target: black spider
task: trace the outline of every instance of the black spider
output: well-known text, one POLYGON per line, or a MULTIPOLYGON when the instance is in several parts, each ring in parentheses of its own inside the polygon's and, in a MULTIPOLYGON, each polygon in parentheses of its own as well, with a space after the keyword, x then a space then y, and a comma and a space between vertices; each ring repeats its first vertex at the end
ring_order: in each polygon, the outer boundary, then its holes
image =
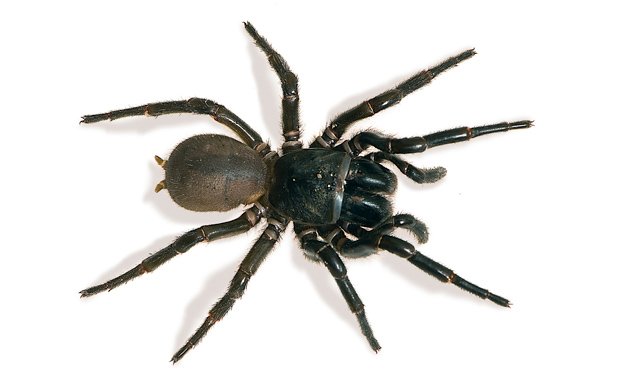
POLYGON ((225 294, 211 309, 205 321, 172 358, 175 363, 195 346, 214 324, 222 319, 244 292, 248 283, 290 222, 305 253, 310 259, 323 263, 331 273, 373 350, 380 349, 365 315, 364 306, 348 277, 346 268, 340 257, 364 257, 382 249, 404 258, 440 281, 453 284, 484 299, 508 307, 509 301, 465 280, 446 267, 418 252, 413 245, 389 234, 396 228, 409 229, 421 244, 428 239, 426 226, 410 214, 393 214, 389 197, 396 189, 397 179, 394 173, 380 163, 390 162, 416 183, 434 183, 446 174, 445 168, 420 169, 399 158, 397 154, 419 153, 436 146, 463 141, 486 134, 531 127, 532 120, 446 130, 419 137, 392 138, 376 132, 364 131, 347 140, 340 139, 351 124, 399 103, 402 98, 429 83, 434 77, 474 55, 474 50, 467 50, 411 77, 400 84, 338 115, 305 150, 300 141, 298 81, 285 61, 247 21, 245 29, 265 54, 280 80, 282 88, 282 130, 285 141, 280 152, 273 151, 253 129, 228 109, 210 100, 200 98, 156 103, 83 117, 82 122, 89 123, 139 115, 156 116, 175 113, 207 114, 230 128, 243 142, 221 135, 198 135, 185 140, 174 149, 167 161, 155 156, 165 171, 165 178, 156 187, 156 191, 166 188, 174 201, 182 207, 195 211, 227 211, 241 204, 253 204, 242 215, 232 221, 200 227, 183 234, 170 245, 147 258, 134 268, 107 282, 81 291, 82 298, 112 289, 142 274, 152 271, 178 254, 184 253, 199 242, 210 241, 247 231, 264 218, 269 223, 240 265, 225 294))

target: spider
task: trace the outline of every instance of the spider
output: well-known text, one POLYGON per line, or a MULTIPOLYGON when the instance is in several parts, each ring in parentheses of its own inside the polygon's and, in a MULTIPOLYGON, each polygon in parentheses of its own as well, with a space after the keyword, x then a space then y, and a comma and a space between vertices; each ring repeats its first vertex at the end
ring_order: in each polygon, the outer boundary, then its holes
POLYGON ((262 220, 266 220, 266 226, 241 263, 226 292, 211 309, 203 323, 170 360, 175 364, 201 340, 215 323, 221 320, 243 294, 250 280, 290 223, 307 257, 324 265, 331 274, 372 349, 376 352, 381 348, 373 333, 366 316, 364 305, 350 281, 341 256, 353 258, 364 257, 380 251, 387 251, 405 259, 415 266, 444 283, 450 283, 481 298, 505 307, 511 306, 509 300, 467 281, 448 268, 422 254, 411 243, 390 234, 399 227, 410 231, 421 244, 428 240, 426 224, 409 214, 394 214, 390 197, 396 190, 397 176, 383 164, 390 163, 415 183, 435 183, 447 173, 442 167, 424 169, 415 167, 396 155, 423 152, 430 148, 463 141, 487 134, 531 127, 534 122, 527 120, 445 130, 417 137, 395 138, 373 131, 362 131, 346 141, 342 137, 350 125, 399 103, 407 95, 428 84, 438 75, 475 55, 474 49, 467 50, 411 77, 394 87, 367 100, 336 116, 307 148, 303 148, 300 138, 298 79, 283 58, 249 22, 244 22, 245 29, 265 55, 280 81, 282 90, 282 130, 284 141, 280 151, 273 151, 257 132, 227 108, 211 100, 200 98, 155 103, 82 117, 82 124, 133 116, 155 116, 177 113, 208 115, 234 132, 242 142, 226 136, 211 134, 196 135, 180 143, 166 160, 156 156, 156 161, 165 170, 165 177, 154 190, 167 189, 173 201, 183 208, 199 212, 231 210, 241 204, 250 206, 237 218, 227 222, 201 226, 180 236, 171 244, 148 257, 132 269, 106 282, 80 291, 82 298, 113 289, 143 274, 151 272, 177 255, 186 252, 195 245, 248 231, 262 220))

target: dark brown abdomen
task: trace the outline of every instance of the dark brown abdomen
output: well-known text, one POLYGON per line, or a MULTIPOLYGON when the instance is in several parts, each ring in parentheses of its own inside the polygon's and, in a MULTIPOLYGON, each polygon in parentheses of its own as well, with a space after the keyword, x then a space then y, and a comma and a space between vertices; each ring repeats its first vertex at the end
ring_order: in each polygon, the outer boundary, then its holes
POLYGON ((259 154, 244 144, 236 140, 225 136, 213 134, 193 136, 179 144, 172 152, 165 166, 165 183, 171 197, 179 205, 184 208, 195 211, 223 211, 232 209, 241 204, 249 204, 259 199, 266 192, 267 168, 259 154))

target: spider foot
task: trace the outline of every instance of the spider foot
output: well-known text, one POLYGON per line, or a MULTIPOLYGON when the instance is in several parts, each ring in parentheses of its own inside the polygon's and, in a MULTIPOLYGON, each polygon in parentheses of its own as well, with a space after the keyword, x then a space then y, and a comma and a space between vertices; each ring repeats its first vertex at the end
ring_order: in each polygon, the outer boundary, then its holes
POLYGON ((175 364, 180 360, 205 336, 208 331, 216 322, 210 315, 205 321, 188 340, 173 356, 170 361, 175 364))
POLYGON ((83 290, 79 292, 80 294, 80 298, 83 298, 91 296, 103 291, 103 290, 98 288, 98 286, 93 287, 89 288, 83 290))
POLYGON ((489 292, 487 299, 501 306, 509 308, 511 307, 512 303, 508 300, 502 297, 489 292))
MULTIPOLYGON (((108 292, 121 285, 125 283, 130 279, 125 279, 120 281, 113 280, 108 282, 85 289, 79 292, 80 298, 84 298, 92 296, 100 293, 106 291, 108 292)), ((135 273, 129 277, 132 278, 138 276, 139 274, 135 273)))
MULTIPOLYGON (((420 168, 419 170, 422 174, 419 179, 421 183, 433 183, 438 181, 446 175, 447 171, 444 167, 435 167, 433 168, 420 168)), ((413 178, 412 176, 407 175, 408 177, 413 178)))
POLYGON ((374 336, 371 328, 369 324, 364 311, 362 310, 360 313, 356 313, 357 318, 363 334, 366 338, 374 352, 378 352, 381 348, 380 344, 374 336))
POLYGON ((82 116, 80 123, 87 123, 85 124, 98 122, 110 119, 108 115, 109 114, 96 114, 92 115, 86 115, 82 116))
POLYGON ((396 214, 389 222, 373 231, 382 235, 387 234, 393 230, 393 228, 404 228, 415 236, 418 242, 422 244, 427 242, 429 237, 428 229, 425 223, 419 220, 412 215, 408 214, 396 214))
POLYGON ((188 342, 176 352, 173 356, 170 361, 174 364, 176 364, 179 360, 183 358, 188 351, 193 348, 194 345, 188 342))
POLYGON ((426 225, 421 221, 414 218, 413 219, 412 223, 401 226, 411 232, 416 238, 418 242, 422 244, 427 242, 429 237, 428 229, 426 225))

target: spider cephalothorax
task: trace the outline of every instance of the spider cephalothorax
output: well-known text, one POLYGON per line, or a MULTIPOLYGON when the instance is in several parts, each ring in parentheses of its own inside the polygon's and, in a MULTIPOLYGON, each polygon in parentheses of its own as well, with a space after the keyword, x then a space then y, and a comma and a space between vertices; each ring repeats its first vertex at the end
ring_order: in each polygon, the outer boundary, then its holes
POLYGON ((419 153, 436 146, 463 141, 485 134, 531 127, 532 122, 527 120, 474 127, 462 127, 409 138, 393 138, 374 131, 362 131, 349 140, 341 139, 349 125, 398 103, 405 96, 431 82, 434 77, 474 55, 474 50, 467 50, 411 77, 400 84, 338 115, 306 149, 300 141, 297 78, 284 60, 254 28, 250 23, 245 23, 246 30, 265 54, 280 80, 282 88, 282 130, 285 141, 278 152, 272 150, 252 128, 225 107, 210 100, 200 98, 156 103, 100 114, 84 116, 82 122, 89 123, 140 115, 155 116, 174 113, 189 113, 209 115, 232 130, 243 142, 221 135, 198 135, 185 140, 174 149, 167 161, 156 156, 157 162, 165 169, 165 178, 156 187, 156 192, 166 188, 175 202, 184 208, 195 211, 218 211, 229 210, 241 204, 250 205, 242 215, 231 221, 201 227, 185 233, 167 247, 148 257, 134 268, 115 278, 82 291, 82 297, 112 289, 146 272, 150 272, 178 254, 185 252, 196 244, 247 231, 265 218, 267 226, 240 265, 225 294, 212 308, 204 322, 172 359, 175 363, 195 346, 213 325, 220 320, 243 294, 249 281, 289 223, 293 223, 296 235, 308 257, 325 265, 337 284, 373 350, 381 349, 367 321, 363 304, 348 277, 346 268, 340 257, 364 257, 383 249, 403 258, 443 282, 451 283, 484 299, 508 307, 509 301, 465 280, 446 267, 418 252, 411 243, 390 235, 395 228, 408 228, 422 244, 428 238, 426 226, 410 214, 393 214, 389 197, 396 189, 397 177, 383 163, 388 162, 416 183, 433 183, 445 175, 445 168, 420 169, 400 158, 398 154, 419 153))

